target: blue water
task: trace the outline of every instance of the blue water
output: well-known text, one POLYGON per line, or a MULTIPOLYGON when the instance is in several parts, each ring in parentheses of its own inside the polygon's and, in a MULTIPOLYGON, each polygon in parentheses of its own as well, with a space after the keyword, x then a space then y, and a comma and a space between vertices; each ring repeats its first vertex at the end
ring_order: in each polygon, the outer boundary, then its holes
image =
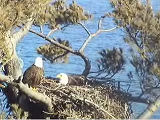
MULTIPOLYGON (((124 81, 128 81, 127 76, 126 78, 127 71, 133 71, 133 67, 128 62, 131 57, 128 53, 129 47, 125 42, 124 44, 123 37, 124 33, 120 29, 115 31, 107 33, 103 33, 96 37, 90 42, 85 50, 85 55, 87 55, 91 61, 92 67, 92 71, 96 70, 96 59, 99 57, 97 53, 98 52, 102 49, 106 49, 106 48, 110 49, 114 47, 118 48, 121 47, 123 48, 125 57, 127 62, 127 64, 124 71, 122 71, 117 75, 115 77, 116 80, 124 81)), ((37 55, 36 48, 42 45, 47 42, 31 33, 29 33, 19 44, 17 50, 19 55, 22 59, 24 62, 24 67, 23 71, 25 71, 29 66, 33 64, 35 58, 41 55, 37 55)), ((84 22, 87 27, 92 33, 96 31, 99 18, 107 12, 111 12, 113 10, 112 9, 109 3, 109 0, 98 0, 100 1, 92 0, 77 0, 77 3, 84 7, 86 11, 94 15, 94 19, 84 22)), ((58 63, 51 64, 47 61, 44 62, 45 71, 45 75, 48 76, 53 76, 55 77, 58 73, 62 72, 67 73, 80 73, 82 72, 84 68, 84 64, 82 60, 79 57, 71 55, 67 64, 63 63, 64 64, 56 64, 58 63)), ((79 49, 83 42, 87 37, 87 34, 80 26, 76 25, 75 26, 71 26, 67 28, 63 31, 56 32, 53 36, 57 38, 59 37, 66 40, 69 40, 72 45, 73 49, 79 49)), ((134 94, 138 94, 139 92, 139 85, 138 81, 134 81, 132 87, 130 88, 130 92, 134 94)), ((115 25, 111 19, 107 19, 106 21, 105 19, 103 26, 108 29, 114 27, 115 25)), ((144 106, 137 104, 133 107, 135 115, 135 116, 144 110, 144 106)), ((158 0, 152 0, 152 4, 155 11, 159 10, 160 6, 160 1, 158 0)), ((157 117, 158 113, 157 112, 153 118, 160 118, 160 113, 158 117, 157 117)), ((122 85, 125 89, 127 85, 126 83, 122 83, 122 85)), ((72 2, 72 0, 68 0, 68 2, 72 2)), ((48 29, 44 29, 47 31, 48 33, 48 29)))

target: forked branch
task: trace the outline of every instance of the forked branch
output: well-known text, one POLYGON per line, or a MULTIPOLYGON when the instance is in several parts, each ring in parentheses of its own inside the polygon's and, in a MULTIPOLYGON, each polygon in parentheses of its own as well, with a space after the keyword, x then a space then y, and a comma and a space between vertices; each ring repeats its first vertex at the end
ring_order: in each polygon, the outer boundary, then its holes
POLYGON ((57 26, 55 29, 50 30, 48 34, 47 33, 47 37, 48 37, 59 29, 57 26))
POLYGON ((50 38, 50 35, 57 30, 59 29, 57 28, 56 28, 52 30, 47 34, 49 35, 46 35, 42 33, 40 33, 30 29, 30 33, 31 32, 43 38, 53 44, 71 53, 75 55, 77 55, 81 57, 85 63, 85 68, 82 74, 82 75, 87 76, 89 74, 91 67, 89 59, 84 55, 84 50, 88 44, 91 40, 93 38, 103 32, 109 32, 114 30, 119 27, 117 25, 116 27, 109 29, 103 29, 102 27, 102 23, 103 19, 107 16, 103 16, 99 21, 98 26, 98 30, 94 33, 93 34, 89 31, 87 27, 81 23, 78 24, 81 25, 83 29, 87 32, 88 36, 88 37, 84 42, 78 51, 74 50, 73 49, 66 46, 62 44, 61 44, 54 39, 55 38, 50 38))
POLYGON ((103 32, 110 32, 118 28, 119 26, 114 27, 110 29, 103 29, 102 26, 102 22, 105 17, 101 17, 101 19, 99 21, 98 26, 98 30, 94 33, 90 34, 92 33, 86 28, 87 27, 82 24, 83 23, 79 23, 82 27, 83 28, 84 28, 88 35, 89 35, 87 39, 86 39, 82 45, 79 50, 80 53, 83 53, 84 51, 84 50, 88 44, 91 40, 93 38, 103 32))
POLYGON ((85 76, 87 76, 89 73, 91 67, 89 59, 85 56, 84 55, 84 54, 78 51, 74 50, 73 49, 66 46, 57 42, 56 40, 52 38, 52 39, 48 37, 41 33, 39 33, 33 30, 31 30, 29 31, 43 38, 53 44, 69 52, 73 54, 81 57, 85 63, 85 68, 82 74, 85 76))

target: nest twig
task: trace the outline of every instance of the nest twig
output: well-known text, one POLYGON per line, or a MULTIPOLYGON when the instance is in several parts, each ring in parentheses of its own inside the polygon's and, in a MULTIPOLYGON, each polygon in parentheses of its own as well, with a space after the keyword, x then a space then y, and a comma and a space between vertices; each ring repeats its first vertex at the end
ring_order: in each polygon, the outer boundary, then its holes
POLYGON ((49 97, 51 98, 53 107, 51 113, 46 112, 48 111, 42 111, 46 114, 51 118, 57 118, 55 119, 61 118, 65 119, 70 118, 74 119, 78 118, 89 119, 99 119, 97 118, 106 119, 120 119, 129 118, 131 113, 129 107, 126 95, 122 92, 118 91, 115 87, 109 86, 63 86, 53 82, 52 80, 44 80, 40 86, 39 84, 39 91, 40 93, 44 93, 49 97))

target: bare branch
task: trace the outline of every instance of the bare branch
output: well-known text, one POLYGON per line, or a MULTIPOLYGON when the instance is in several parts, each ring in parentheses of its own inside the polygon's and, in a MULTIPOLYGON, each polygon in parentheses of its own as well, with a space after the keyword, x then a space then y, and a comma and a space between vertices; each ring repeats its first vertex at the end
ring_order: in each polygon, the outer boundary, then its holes
POLYGON ((74 51, 74 50, 70 48, 65 46, 65 45, 59 43, 55 40, 45 36, 44 34, 40 33, 37 32, 33 30, 28 30, 31 32, 45 39, 51 43, 67 51, 71 53, 79 56, 84 60, 85 64, 85 68, 82 74, 85 76, 87 76, 89 73, 91 67, 89 59, 83 55, 84 54, 77 51, 74 51))
POLYGON ((98 29, 102 29, 102 22, 104 18, 105 17, 101 17, 101 18, 98 23, 98 29))
POLYGON ((61 48, 74 54, 76 54, 76 52, 72 49, 66 46, 59 43, 55 40, 48 37, 41 33, 39 33, 33 30, 28 30, 31 32, 45 39, 51 43, 61 48))
POLYGON ((129 101, 139 103, 148 104, 153 103, 145 98, 141 98, 140 96, 135 97, 137 96, 128 96, 127 98, 129 101))
POLYGON ((49 32, 46 37, 48 37, 60 28, 55 27, 57 28, 53 29, 50 31, 49 32))
POLYGON ((79 50, 79 52, 83 53, 84 51, 84 50, 88 44, 91 40, 93 38, 103 32, 109 32, 114 30, 118 28, 118 26, 110 29, 100 29, 98 30, 94 33, 89 35, 87 39, 85 41, 79 50))
POLYGON ((88 35, 91 35, 90 31, 88 30, 86 26, 81 23, 77 23, 80 25, 84 28, 88 35))
POLYGON ((79 51, 79 52, 83 53, 85 48, 86 48, 87 45, 91 40, 93 38, 99 34, 103 32, 109 32, 114 30, 118 28, 119 28, 119 26, 113 27, 115 28, 107 29, 103 29, 102 27, 102 23, 105 18, 111 15, 107 14, 106 15, 101 17, 99 20, 98 25, 98 29, 95 33, 91 34, 87 28, 81 23, 79 23, 86 31, 87 32, 89 36, 88 37, 80 48, 79 51))
POLYGON ((104 32, 110 32, 118 28, 119 28, 119 26, 115 26, 117 27, 114 27, 110 29, 105 29, 103 31, 103 29, 99 31, 104 32))
POLYGON ((41 24, 40 27, 40 31, 43 35, 44 31, 43 30, 43 26, 41 24))
POLYGON ((154 113, 156 111, 160 108, 160 95, 155 102, 149 105, 147 109, 139 116, 138 115, 138 119, 149 119, 154 113))

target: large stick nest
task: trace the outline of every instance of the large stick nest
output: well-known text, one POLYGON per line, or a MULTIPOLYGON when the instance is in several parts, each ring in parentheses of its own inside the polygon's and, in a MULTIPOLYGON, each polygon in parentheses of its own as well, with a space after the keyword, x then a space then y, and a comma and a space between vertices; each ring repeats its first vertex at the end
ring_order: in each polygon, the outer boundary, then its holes
POLYGON ((38 88, 40 93, 41 93, 45 94, 51 98, 53 106, 52 111, 51 113, 46 113, 48 112, 42 111, 46 114, 51 118, 72 119, 70 118, 78 119, 76 118, 87 119, 95 119, 99 118, 104 119, 111 119, 119 118, 123 119, 125 118, 129 118, 129 117, 131 113, 130 108, 128 104, 127 98, 125 93, 118 90, 114 86, 110 85, 102 86, 88 86, 90 85, 82 86, 66 86, 60 85, 50 80, 46 79, 48 80, 44 80, 38 88))

